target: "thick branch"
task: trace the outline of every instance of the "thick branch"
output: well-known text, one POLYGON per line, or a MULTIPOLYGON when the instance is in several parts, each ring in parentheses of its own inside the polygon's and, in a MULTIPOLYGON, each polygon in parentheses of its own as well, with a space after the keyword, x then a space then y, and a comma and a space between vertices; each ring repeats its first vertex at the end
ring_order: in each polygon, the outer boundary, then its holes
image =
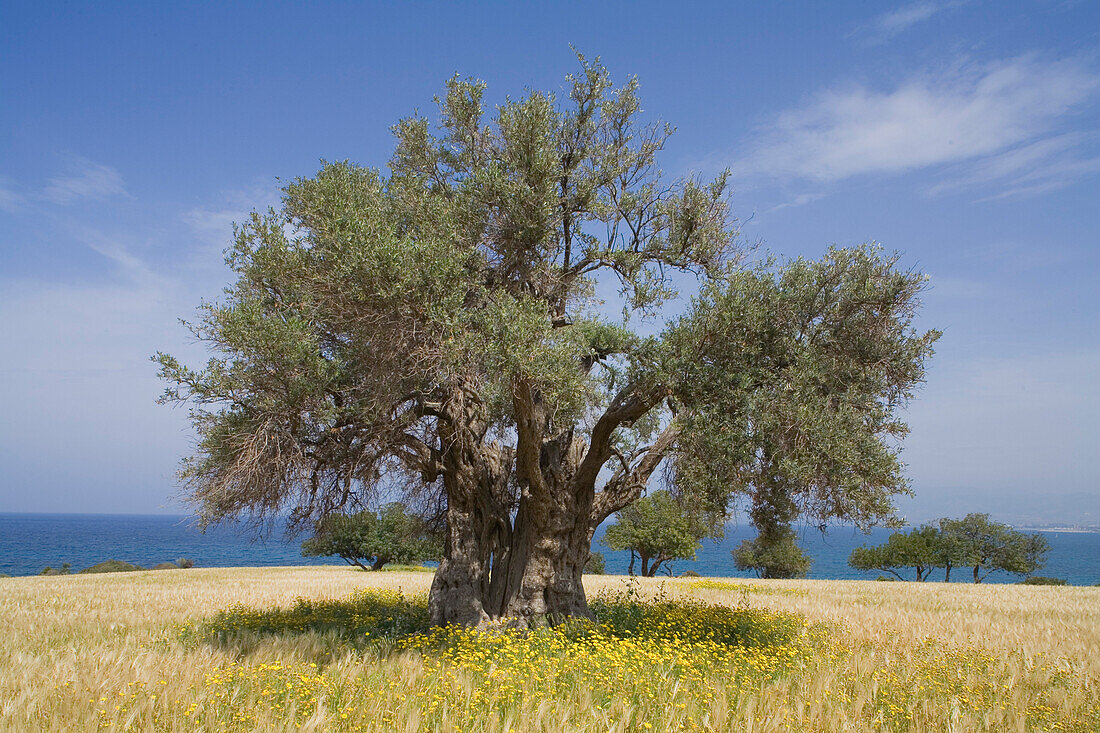
POLYGON ((613 454, 612 439, 615 430, 621 426, 631 424, 655 407, 665 396, 666 392, 656 390, 651 393, 642 393, 634 386, 628 386, 617 394, 602 416, 597 421, 593 429, 589 448, 578 468, 575 479, 576 487, 593 487, 601 469, 613 454))
POLYGON ((545 417, 540 397, 533 391, 530 384, 525 380, 518 380, 514 387, 513 400, 516 422, 517 440, 515 453, 517 477, 534 496, 545 497, 545 488, 540 465, 540 455, 545 429, 545 417))
POLYGON ((620 470, 615 473, 601 492, 595 495, 591 519, 594 525, 599 524, 612 514, 628 505, 641 495, 653 473, 671 450, 680 432, 678 424, 673 420, 660 435, 657 440, 643 455, 634 467, 628 472, 620 470))

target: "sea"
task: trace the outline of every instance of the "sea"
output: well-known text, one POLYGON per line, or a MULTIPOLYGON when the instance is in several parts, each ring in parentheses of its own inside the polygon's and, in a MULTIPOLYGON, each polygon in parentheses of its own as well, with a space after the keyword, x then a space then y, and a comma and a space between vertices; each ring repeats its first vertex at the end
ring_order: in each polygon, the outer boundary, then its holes
MULTIPOLYGON (((54 514, 0 513, 0 573, 15 576, 37 575, 47 566, 57 568, 68 562, 74 572, 108 559, 122 560, 146 567, 187 557, 198 567, 317 565, 344 565, 340 558, 313 558, 301 556, 301 536, 290 536, 278 531, 259 536, 244 524, 221 524, 200 532, 194 517, 161 515, 54 514)), ((801 529, 798 542, 813 560, 809 577, 821 579, 874 579, 881 573, 856 571, 846 564, 851 551, 862 544, 882 544, 893 530, 877 528, 866 535, 852 526, 832 526, 823 533, 814 527, 801 529)), ((1051 546, 1045 567, 1036 574, 1061 578, 1076 586, 1100 584, 1100 533, 1042 531, 1051 546)), ((751 527, 729 526, 722 541, 705 541, 694 559, 674 561, 671 572, 677 575, 689 570, 709 577, 751 577, 751 573, 737 572, 730 551, 756 534, 751 527)), ((593 550, 604 554, 607 573, 625 574, 630 560, 628 552, 613 552, 600 545, 601 530, 593 543, 593 550)), ((1019 582, 1019 576, 995 572, 984 582, 1005 583, 1019 582)), ((951 582, 969 582, 970 576, 966 568, 953 570, 951 582)), ((943 570, 934 571, 932 580, 942 580, 943 570)))

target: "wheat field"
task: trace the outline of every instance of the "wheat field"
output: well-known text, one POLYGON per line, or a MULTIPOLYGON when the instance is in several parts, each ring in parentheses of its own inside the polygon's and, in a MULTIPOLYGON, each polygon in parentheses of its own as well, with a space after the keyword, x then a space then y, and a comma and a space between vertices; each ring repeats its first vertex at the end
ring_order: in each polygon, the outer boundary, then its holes
POLYGON ((407 630, 392 625, 388 608, 418 624, 431 575, 420 572, 365 573, 337 567, 168 570, 104 575, 0 578, 0 731, 150 730, 527 731, 963 731, 1100 730, 1100 588, 828 581, 761 581, 685 578, 631 581, 615 576, 586 576, 589 597, 613 599, 601 607, 611 620, 597 629, 560 629, 529 634, 407 630), (730 631, 719 639, 711 628, 730 631))

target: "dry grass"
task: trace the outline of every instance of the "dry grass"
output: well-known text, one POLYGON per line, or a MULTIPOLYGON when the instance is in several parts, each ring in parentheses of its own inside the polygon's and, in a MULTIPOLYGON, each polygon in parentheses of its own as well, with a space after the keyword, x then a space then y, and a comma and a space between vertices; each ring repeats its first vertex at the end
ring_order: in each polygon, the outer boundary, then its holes
MULTIPOLYGON (((829 626, 826 637, 815 632, 798 641, 716 656, 713 650, 665 641, 626 643, 596 635, 581 648, 557 637, 423 642, 349 640, 329 631, 229 635, 218 638, 180 632, 236 603, 255 609, 292 606, 296 598, 340 599, 363 587, 400 589, 407 597, 426 592, 431 576, 423 573, 366 574, 336 567, 180 570, 108 575, 0 579, 0 730, 306 730, 587 731, 670 730, 752 731, 989 730, 1100 730, 1100 588, 950 585, 833 581, 664 581, 640 581, 639 593, 703 599, 708 603, 794 613, 829 626)), ((625 589, 621 577, 588 577, 589 594, 625 589)))

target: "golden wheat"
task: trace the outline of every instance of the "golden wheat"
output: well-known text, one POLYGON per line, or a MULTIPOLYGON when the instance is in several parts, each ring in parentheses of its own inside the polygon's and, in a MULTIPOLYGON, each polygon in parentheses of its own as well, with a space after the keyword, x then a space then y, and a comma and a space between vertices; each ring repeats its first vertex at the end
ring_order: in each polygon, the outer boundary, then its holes
MULTIPOLYGON (((82 730, 647 731, 1100 730, 1100 588, 949 585, 840 581, 636 580, 632 595, 670 599, 652 619, 647 634, 628 640, 596 630, 520 635, 408 635, 395 640, 352 639, 340 628, 287 626, 279 633, 211 626, 219 611, 224 623, 270 618, 270 608, 294 609, 297 598, 334 602, 366 588, 397 592, 415 605, 432 580, 428 573, 364 573, 338 567, 205 569, 100 575, 0 579, 0 730, 82 730), (685 600, 752 611, 757 622, 800 620, 801 633, 779 642, 749 647, 719 647, 698 635, 735 617, 685 600)), ((588 576, 585 585, 591 597, 628 588, 621 577, 588 576)), ((368 629, 378 621, 367 610, 353 625, 368 629)))

